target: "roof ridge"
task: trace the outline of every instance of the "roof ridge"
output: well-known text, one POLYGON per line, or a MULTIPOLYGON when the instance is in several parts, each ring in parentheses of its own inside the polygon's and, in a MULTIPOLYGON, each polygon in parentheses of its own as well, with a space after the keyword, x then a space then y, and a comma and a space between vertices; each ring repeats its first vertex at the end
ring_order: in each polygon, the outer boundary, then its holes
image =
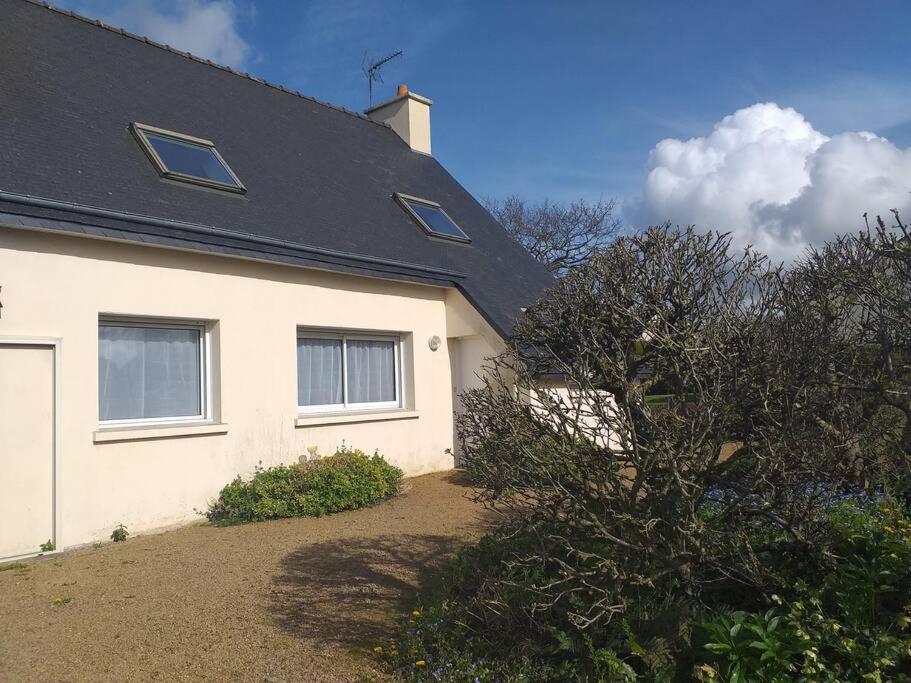
POLYGON ((363 114, 304 94, 299 91, 290 89, 280 84, 271 82, 253 75, 247 72, 241 72, 229 67, 198 56, 186 51, 179 50, 166 44, 160 43, 146 36, 132 33, 123 28, 119 28, 63 8, 56 7, 43 0, 25 0, 25 2, 106 30, 142 43, 147 44, 192 61, 206 65, 279 91, 283 92, 379 126, 389 128, 388 124, 374 120, 363 114))

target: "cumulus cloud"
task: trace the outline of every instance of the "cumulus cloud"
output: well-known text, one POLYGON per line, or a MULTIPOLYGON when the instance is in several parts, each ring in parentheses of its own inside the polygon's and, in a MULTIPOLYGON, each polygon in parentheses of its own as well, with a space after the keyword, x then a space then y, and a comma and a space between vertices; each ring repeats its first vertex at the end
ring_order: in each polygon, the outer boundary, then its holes
POLYGON ((771 103, 760 103, 740 110, 720 120, 708 136, 686 140, 670 139, 660 141, 650 154, 642 204, 648 221, 668 220, 731 232, 737 245, 751 244, 776 259, 789 260, 801 254, 809 244, 819 245, 834 234, 858 229, 865 211, 875 215, 896 207, 911 217, 911 148, 902 150, 889 141, 868 132, 848 132, 829 137, 816 130, 798 111, 771 103))
POLYGON ((101 18, 106 23, 123 28, 176 48, 227 66, 242 68, 246 65, 252 54, 251 46, 242 38, 238 29, 241 13, 232 0, 190 0, 157 2, 153 0, 135 0, 131 2, 118 2, 113 5, 106 1, 98 2, 79 8, 80 13, 101 18))

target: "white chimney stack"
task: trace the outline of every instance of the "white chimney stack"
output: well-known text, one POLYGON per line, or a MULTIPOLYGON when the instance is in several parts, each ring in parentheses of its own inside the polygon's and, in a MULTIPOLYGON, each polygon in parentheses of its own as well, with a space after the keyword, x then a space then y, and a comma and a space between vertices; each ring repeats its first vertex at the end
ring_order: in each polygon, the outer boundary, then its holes
POLYGON ((373 120, 387 124, 415 151, 430 155, 431 151, 430 116, 430 108, 433 104, 431 100, 409 91, 407 85, 399 85, 396 97, 366 109, 365 114, 373 120))

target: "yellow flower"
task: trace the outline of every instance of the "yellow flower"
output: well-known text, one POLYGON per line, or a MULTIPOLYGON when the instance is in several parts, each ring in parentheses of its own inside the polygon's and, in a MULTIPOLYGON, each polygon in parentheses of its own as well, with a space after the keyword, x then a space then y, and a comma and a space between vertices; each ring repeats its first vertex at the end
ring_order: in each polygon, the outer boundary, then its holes
POLYGON ((415 666, 419 667, 423 667, 426 666, 426 661, 424 660, 418 660, 415 662, 415 666))
POLYGON ((413 615, 411 616, 417 617, 421 615, 421 612, 417 610, 413 610, 411 614, 413 615))
POLYGON ((62 604, 63 601, 61 597, 55 597, 53 601, 55 605, 59 605, 62 604))
POLYGON ((889 526, 883 526, 883 528, 886 532, 891 533, 893 532, 893 528, 889 526))
POLYGON ((373 648, 373 650, 376 654, 380 654, 384 651, 383 650, 382 646, 377 646, 373 648))

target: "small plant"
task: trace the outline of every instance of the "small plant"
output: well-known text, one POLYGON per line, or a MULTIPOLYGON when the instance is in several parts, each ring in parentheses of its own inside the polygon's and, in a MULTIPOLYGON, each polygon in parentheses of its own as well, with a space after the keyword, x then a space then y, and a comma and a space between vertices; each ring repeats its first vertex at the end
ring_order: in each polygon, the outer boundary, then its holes
POLYGON ((112 541, 117 542, 123 542, 128 538, 129 533, 126 527, 121 523, 116 526, 112 533, 110 537, 112 541))
POLYGON ((40 545, 40 550, 43 552, 51 552, 55 550, 55 543, 50 539, 40 545))
POLYGON ((10 562, 12 563, 4 564, 0 565, 0 572, 5 571, 24 569, 28 569, 28 565, 21 562, 10 562))
POLYGON ((805 645, 798 634, 802 633, 786 617, 774 608, 762 613, 735 612, 729 615, 718 614, 703 624, 707 637, 705 648, 712 656, 712 660, 725 680, 733 681, 762 680, 784 680, 796 674, 795 656, 811 648, 809 644, 805 645))

